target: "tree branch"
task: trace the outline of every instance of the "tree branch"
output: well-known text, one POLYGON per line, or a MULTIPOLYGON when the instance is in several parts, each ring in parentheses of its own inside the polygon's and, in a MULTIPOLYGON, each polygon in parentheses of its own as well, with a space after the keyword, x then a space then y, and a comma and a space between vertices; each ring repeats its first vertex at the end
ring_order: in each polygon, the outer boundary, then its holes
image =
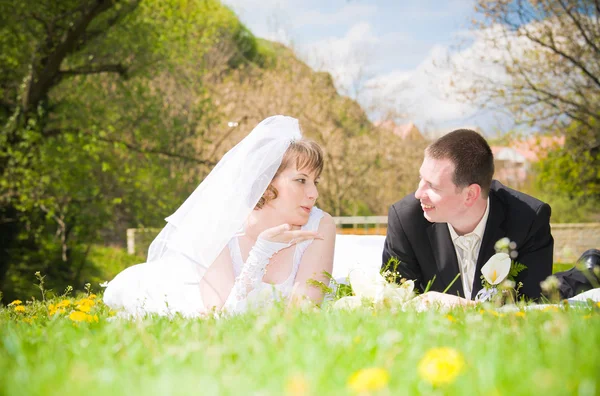
POLYGON ((39 65, 33 65, 27 93, 23 99, 23 106, 25 111, 36 107, 40 101, 44 99, 48 94, 49 90, 59 82, 58 76, 60 67, 63 61, 76 47, 80 39, 89 25, 94 19, 114 6, 116 2, 112 0, 95 0, 90 7, 83 9, 82 14, 78 20, 74 21, 71 28, 66 31, 63 38, 53 49, 49 54, 44 54, 39 65))
POLYGON ((115 73, 119 74, 122 78, 127 78, 127 68, 120 64, 105 64, 107 65, 89 66, 85 66, 73 69, 63 70, 59 71, 61 78, 75 75, 82 75, 104 73, 115 73))
MULTIPOLYGON (((195 157, 176 153, 165 150, 149 148, 143 148, 122 140, 99 136, 97 134, 87 131, 83 131, 86 135, 93 136, 100 141, 105 143, 118 144, 125 146, 128 150, 144 154, 149 154, 181 159, 195 163, 208 166, 212 166, 216 165, 216 162, 195 157)), ((74 133, 81 132, 80 130, 72 128, 54 128, 43 131, 43 136, 48 138, 55 137, 68 133, 74 133)))

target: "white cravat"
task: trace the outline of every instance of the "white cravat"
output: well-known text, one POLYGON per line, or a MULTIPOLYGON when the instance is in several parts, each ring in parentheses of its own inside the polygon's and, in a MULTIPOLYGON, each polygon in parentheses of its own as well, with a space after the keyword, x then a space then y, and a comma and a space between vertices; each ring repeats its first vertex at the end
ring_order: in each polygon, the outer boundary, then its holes
POLYGON ((485 213, 473 232, 460 236, 456 232, 448 222, 448 226, 455 249, 457 255, 462 284, 465 298, 471 299, 474 278, 477 260, 489 213, 489 196, 488 198, 485 213))
POLYGON ((471 233, 463 236, 460 236, 454 241, 455 247, 460 248, 461 252, 458 252, 461 259, 459 259, 459 264, 464 293, 466 298, 471 299, 473 281, 478 253, 480 245, 480 240, 477 234, 471 233))

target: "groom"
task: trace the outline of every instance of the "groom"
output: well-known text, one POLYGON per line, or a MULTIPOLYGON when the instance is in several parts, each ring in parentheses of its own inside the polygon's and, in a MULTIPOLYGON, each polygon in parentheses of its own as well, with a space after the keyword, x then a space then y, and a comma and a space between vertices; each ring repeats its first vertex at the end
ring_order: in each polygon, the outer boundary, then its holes
POLYGON ((492 151, 484 138, 472 130, 458 129, 442 137, 426 148, 424 160, 420 169, 420 182, 417 190, 389 208, 387 233, 383 253, 383 267, 392 256, 400 260, 397 270, 403 278, 415 280, 415 285, 423 291, 429 281, 433 281, 429 290, 442 292, 448 287, 447 293, 473 299, 481 287, 481 268, 495 252, 494 245, 500 239, 506 237, 515 242, 518 253, 517 261, 528 267, 518 275, 516 282, 523 282, 520 292, 531 299, 540 298, 540 282, 552 274, 553 254, 553 240, 549 223, 551 210, 549 205, 523 193, 513 190, 492 179, 494 171, 492 151))

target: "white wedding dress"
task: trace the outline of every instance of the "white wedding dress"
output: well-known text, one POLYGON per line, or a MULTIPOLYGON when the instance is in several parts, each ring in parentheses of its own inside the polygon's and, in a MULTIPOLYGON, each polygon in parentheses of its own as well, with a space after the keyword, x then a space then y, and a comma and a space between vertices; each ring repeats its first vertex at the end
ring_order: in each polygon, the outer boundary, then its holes
MULTIPOLYGON (((143 316, 147 314, 156 314, 170 316, 178 313, 185 317, 200 317, 204 312, 199 286, 200 282, 196 269, 196 263, 183 254, 171 252, 157 261, 135 265, 126 269, 120 273, 108 284, 104 294, 104 303, 108 306, 117 311, 119 316, 128 317, 143 316)), ((285 281, 278 284, 262 283, 248 294, 246 300, 237 302, 239 306, 263 305, 267 302, 288 298, 292 291, 302 256, 313 240, 308 240, 292 246, 295 251, 293 258, 292 271, 285 281)), ((227 245, 230 254, 235 276, 239 275, 244 264, 240 251, 238 237, 234 236, 227 245)), ((308 221, 301 230, 317 231, 324 212, 314 206, 310 213, 308 221)))

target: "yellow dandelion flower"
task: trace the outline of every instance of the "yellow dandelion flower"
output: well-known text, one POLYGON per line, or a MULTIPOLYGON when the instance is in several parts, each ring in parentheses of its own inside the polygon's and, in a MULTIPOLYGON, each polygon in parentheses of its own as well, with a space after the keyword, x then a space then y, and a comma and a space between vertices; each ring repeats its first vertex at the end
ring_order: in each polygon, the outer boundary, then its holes
POLYGON ((97 298, 97 295, 95 294, 91 294, 87 297, 90 299, 94 299, 97 298))
POLYGON ((597 302, 596 304, 599 309, 600 307, 600 302, 597 302))
POLYGON ((25 312, 25 307, 21 305, 18 305, 14 307, 15 312, 25 312))
POLYGON ((22 301, 20 300, 16 300, 12 301, 9 305, 8 303, 8 306, 17 306, 22 304, 22 301))
POLYGON ((348 387, 355 392, 360 393, 379 390, 385 388, 389 381, 389 373, 384 368, 367 368, 356 371, 348 380, 348 387))
POLYGON ((451 315, 446 315, 446 319, 451 322, 457 322, 457 320, 451 315))
POLYGON ((492 310, 488 310, 485 312, 487 312, 494 316, 498 317, 502 317, 505 315, 492 310))
POLYGON ((305 395, 309 393, 309 385, 304 376, 300 375, 295 375, 291 377, 286 381, 285 391, 286 389, 286 394, 290 395, 297 396, 305 395))
POLYGON ((482 316, 486 311, 484 309, 480 309, 479 312, 482 316))
POLYGON ((515 316, 520 317, 524 317, 526 316, 525 312, 521 311, 519 311, 515 313, 515 316))
POLYGON ((99 321, 98 315, 94 315, 93 318, 94 321, 97 322, 99 321))
POLYGON ((559 311, 558 307, 554 306, 547 306, 549 307, 545 307, 542 311, 547 312, 551 311, 553 312, 557 312, 559 311))
POLYGON ((583 316, 583 319, 589 319, 593 316, 590 314, 583 316))
POLYGON ((32 319, 30 318, 23 318, 23 322, 30 324, 32 323, 32 319))
POLYGON ((82 312, 86 313, 90 312, 91 308, 89 305, 78 305, 77 304, 76 309, 82 312))
POLYGON ((77 305, 83 305, 91 307, 95 305, 95 303, 93 300, 86 298, 87 299, 82 299, 77 302, 77 305))
POLYGON ((69 300, 63 300, 56 304, 57 309, 58 308, 62 308, 70 306, 70 304, 71 304, 69 300))
POLYGON ((90 317, 90 315, 80 311, 73 311, 69 314, 68 318, 74 322, 89 321, 88 317, 90 317))
POLYGON ((453 348, 443 347, 429 349, 419 363, 418 370, 420 377, 435 386, 443 385, 452 383, 455 379, 462 371, 465 364, 464 359, 461 353, 453 348))

